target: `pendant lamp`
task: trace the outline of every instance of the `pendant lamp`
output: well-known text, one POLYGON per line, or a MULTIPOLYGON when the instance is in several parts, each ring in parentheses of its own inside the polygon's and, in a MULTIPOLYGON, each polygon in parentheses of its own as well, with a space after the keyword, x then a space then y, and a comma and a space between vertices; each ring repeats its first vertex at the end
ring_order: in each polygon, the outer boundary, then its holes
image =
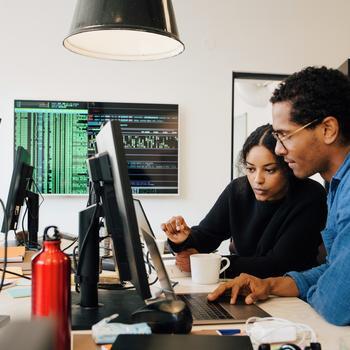
POLYGON ((64 39, 63 44, 70 51, 87 56, 104 59, 127 60, 150 60, 166 58, 180 54, 184 49, 184 44, 180 41, 173 8, 171 0, 78 0, 76 6, 74 15, 69 35, 64 39))

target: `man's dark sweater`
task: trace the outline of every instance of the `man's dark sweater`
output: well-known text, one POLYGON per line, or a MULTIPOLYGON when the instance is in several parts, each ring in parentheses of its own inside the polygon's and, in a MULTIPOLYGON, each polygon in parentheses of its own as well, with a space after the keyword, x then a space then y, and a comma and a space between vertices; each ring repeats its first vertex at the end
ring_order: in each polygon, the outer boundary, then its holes
POLYGON ((191 233, 186 241, 179 245, 169 242, 172 249, 177 252, 190 248, 194 248, 203 253, 211 252, 218 248, 221 242, 232 237, 235 254, 229 256, 231 264, 226 273, 226 277, 234 277, 243 272, 251 274, 261 278, 282 275, 289 270, 302 271, 317 265, 318 246, 321 242, 320 232, 324 227, 327 213, 326 198, 326 193, 323 187, 315 181, 308 179, 291 179, 287 195, 282 200, 261 202, 257 201, 246 176, 234 180, 228 185, 204 219, 198 225, 191 228, 191 233))

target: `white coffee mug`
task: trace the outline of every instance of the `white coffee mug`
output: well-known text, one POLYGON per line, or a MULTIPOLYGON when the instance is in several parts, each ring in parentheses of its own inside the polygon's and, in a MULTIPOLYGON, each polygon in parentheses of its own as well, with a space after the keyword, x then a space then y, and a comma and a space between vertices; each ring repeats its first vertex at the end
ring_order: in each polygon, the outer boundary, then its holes
POLYGON ((206 254, 201 254, 194 254, 190 256, 191 273, 193 282, 199 284, 216 284, 219 280, 219 274, 226 270, 230 265, 230 260, 226 257, 222 257, 218 254, 212 254, 214 253, 206 254), (221 261, 226 261, 225 265, 220 269, 221 261))

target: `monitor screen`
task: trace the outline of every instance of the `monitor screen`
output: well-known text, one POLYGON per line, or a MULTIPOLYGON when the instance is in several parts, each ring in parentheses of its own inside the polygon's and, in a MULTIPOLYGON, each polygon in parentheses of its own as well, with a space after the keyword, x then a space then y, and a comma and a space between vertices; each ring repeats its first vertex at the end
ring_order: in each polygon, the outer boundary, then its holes
MULTIPOLYGON (((129 268, 131 275, 131 281, 140 295, 146 300, 151 296, 148 283, 148 279, 145 266, 135 211, 127 169, 127 164, 124 152, 122 132, 118 122, 114 120, 107 123, 100 131, 96 137, 98 154, 97 157, 108 154, 110 167, 112 173, 117 211, 114 215, 105 216, 107 227, 116 226, 116 231, 120 231, 125 244, 117 244, 115 247, 116 255, 120 254, 127 257, 129 268), (126 252, 119 251, 126 248, 126 252)), ((111 204, 107 203, 103 203, 103 207, 105 214, 110 211, 105 206, 111 204)), ((114 237, 112 232, 113 243, 120 241, 120 237, 114 237)), ((105 173, 105 169, 101 170, 105 173)))
POLYGON ((170 195, 179 193, 179 173, 178 169, 179 159, 178 147, 179 143, 178 134, 179 129, 178 110, 178 105, 172 104, 151 104, 59 101, 15 100, 14 113, 15 124, 14 129, 15 147, 22 146, 28 151, 31 157, 31 164, 35 167, 34 178, 40 192, 44 194, 88 194, 88 177, 85 159, 95 154, 95 138, 101 126, 108 120, 119 120, 122 132, 129 177, 133 194, 145 194, 149 195, 164 194, 170 195))
POLYGON ((16 230, 17 228, 20 212, 22 206, 27 195, 27 191, 30 187, 32 178, 33 168, 30 164, 30 158, 28 153, 23 147, 18 147, 15 155, 15 159, 13 171, 10 184, 6 206, 5 215, 3 221, 2 228, 2 232, 6 232, 10 230, 16 230))

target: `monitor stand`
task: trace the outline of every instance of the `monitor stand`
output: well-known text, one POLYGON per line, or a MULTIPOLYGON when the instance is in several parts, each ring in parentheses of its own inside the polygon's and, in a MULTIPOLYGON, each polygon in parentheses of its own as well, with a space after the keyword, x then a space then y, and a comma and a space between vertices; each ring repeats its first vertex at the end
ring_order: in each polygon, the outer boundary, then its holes
POLYGON ((80 294, 72 291, 72 308, 71 312, 72 330, 91 330, 92 326, 104 318, 116 313, 120 316, 113 322, 131 323, 130 318, 131 314, 138 308, 145 306, 145 303, 135 290, 123 289, 125 290, 98 290, 98 296, 99 306, 95 307, 82 307, 79 305, 80 301, 80 294))
POLYGON ((39 214, 39 195, 36 193, 29 191, 28 190, 26 194, 27 196, 28 219, 28 248, 31 249, 38 250, 39 245, 38 244, 38 236, 39 214))

